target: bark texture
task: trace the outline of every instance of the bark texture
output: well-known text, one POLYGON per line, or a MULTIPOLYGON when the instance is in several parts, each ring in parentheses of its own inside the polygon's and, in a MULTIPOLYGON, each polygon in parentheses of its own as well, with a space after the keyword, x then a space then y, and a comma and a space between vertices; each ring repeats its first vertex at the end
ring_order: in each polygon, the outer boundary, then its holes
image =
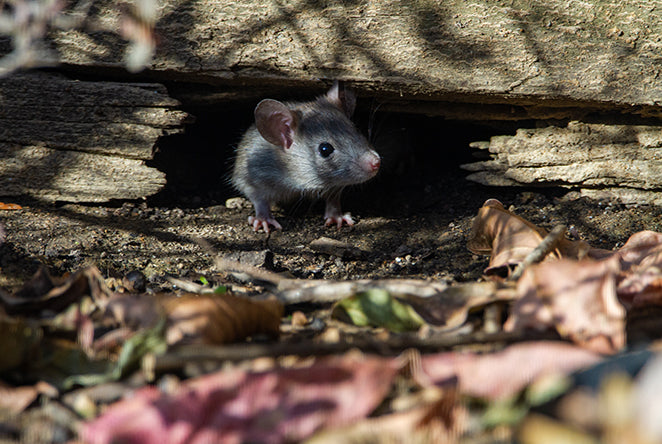
MULTIPOLYGON (((656 114, 662 95, 661 59, 662 53, 662 1, 611 0, 481 0, 470 2, 459 0, 370 1, 334 2, 315 0, 244 0, 239 2, 168 0, 162 2, 155 30, 161 41, 151 71, 182 80, 250 84, 281 83, 317 85, 318 79, 346 78, 355 82, 367 95, 372 91, 394 99, 438 100, 562 107, 578 105, 641 107, 640 112, 656 114)), ((126 44, 106 30, 119 30, 121 17, 114 2, 99 3, 88 28, 95 31, 60 31, 52 33, 53 44, 65 63, 76 66, 121 68, 126 44)))
POLYGON ((565 127, 550 127, 535 129, 519 129, 515 136, 495 136, 487 143, 476 143, 474 147, 490 150, 491 160, 463 165, 465 169, 472 172, 467 178, 482 184, 501 186, 563 186, 580 188, 584 194, 599 198, 615 198, 624 203, 649 203, 662 204, 662 126, 645 125, 612 125, 571 122, 565 127))
POLYGON ((101 202, 116 198, 131 199, 152 195, 165 185, 165 173, 146 166, 144 161, 152 158, 156 140, 163 135, 182 131, 187 114, 176 109, 179 103, 167 95, 164 87, 157 84, 141 84, 74 81, 46 74, 23 74, 0 79, 0 99, 2 106, 0 113, 0 196, 26 195, 50 201, 101 202))

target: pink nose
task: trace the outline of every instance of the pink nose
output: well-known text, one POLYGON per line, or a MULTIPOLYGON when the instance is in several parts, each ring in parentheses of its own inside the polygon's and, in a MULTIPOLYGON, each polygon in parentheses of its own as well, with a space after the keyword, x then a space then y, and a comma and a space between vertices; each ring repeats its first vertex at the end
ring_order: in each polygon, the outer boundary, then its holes
POLYGON ((369 168, 370 166, 371 171, 375 172, 379 169, 381 162, 379 157, 375 157, 370 161, 368 162, 369 168))
POLYGON ((381 165, 381 161, 379 155, 373 152, 370 152, 363 157, 363 167, 367 172, 376 173, 381 165))

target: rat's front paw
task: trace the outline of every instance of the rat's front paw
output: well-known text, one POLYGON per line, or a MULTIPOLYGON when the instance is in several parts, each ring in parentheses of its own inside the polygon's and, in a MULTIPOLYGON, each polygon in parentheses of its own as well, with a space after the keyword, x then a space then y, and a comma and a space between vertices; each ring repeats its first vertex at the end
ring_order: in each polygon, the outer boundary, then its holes
POLYGON ((277 230, 282 230, 282 226, 272 217, 262 218, 251 216, 248 219, 248 223, 252 226, 255 232, 259 231, 261 227, 265 233, 269 233, 271 231, 269 225, 273 226, 277 230))
POLYGON ((355 224, 350 214, 351 213, 347 213, 343 215, 333 216, 327 216, 325 219, 325 226, 330 226, 335 224, 339 230, 345 222, 349 227, 355 224))

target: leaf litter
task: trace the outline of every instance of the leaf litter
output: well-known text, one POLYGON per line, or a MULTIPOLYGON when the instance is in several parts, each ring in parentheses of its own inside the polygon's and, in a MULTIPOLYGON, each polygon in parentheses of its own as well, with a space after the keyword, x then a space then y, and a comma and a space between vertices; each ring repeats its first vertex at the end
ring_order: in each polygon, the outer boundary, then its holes
MULTIPOLYGON (((592 440, 629 435, 628 442, 656 442, 662 439, 661 419, 648 407, 658 402, 648 395, 660 386, 660 357, 653 352, 641 371, 602 373, 594 390, 574 385, 571 375, 628 353, 627 332, 629 312, 662 305, 662 234, 648 231, 634 233, 622 247, 614 251, 592 248, 586 242, 567 240, 559 229, 550 233, 505 209, 501 203, 491 198, 477 213, 467 247, 475 253, 491 255, 484 281, 457 284, 409 279, 336 281, 297 279, 241 263, 217 259, 218 271, 262 290, 250 298, 234 293, 237 285, 226 283, 217 294, 205 290, 208 280, 186 287, 206 293, 155 294, 139 292, 140 286, 112 291, 94 266, 54 279, 43 268, 17 292, 0 292, 0 346, 3 401, 0 405, 2 418, 14 418, 33 407, 38 399, 64 402, 80 416, 69 432, 83 442, 336 442, 352 439, 397 442, 455 442, 472 433, 495 437, 505 429, 522 442, 537 442, 536 434, 592 440), (607 407, 606 414, 570 423, 576 404, 607 407), (504 313, 499 332, 481 334, 481 314, 504 313), (292 306, 313 312, 289 323, 284 315, 292 306), (356 335, 333 334, 334 327, 353 323, 356 335), (361 353, 362 337, 372 337, 374 348, 361 353), (547 341, 534 340, 537 331, 549 334, 547 341), (627 412, 618 413, 618 405, 629 405, 627 412), (251 350, 264 358, 250 358, 251 350), (521 276, 512 273, 520 266, 521 276)), ((349 251, 352 247, 323 239, 316 248, 349 251)))

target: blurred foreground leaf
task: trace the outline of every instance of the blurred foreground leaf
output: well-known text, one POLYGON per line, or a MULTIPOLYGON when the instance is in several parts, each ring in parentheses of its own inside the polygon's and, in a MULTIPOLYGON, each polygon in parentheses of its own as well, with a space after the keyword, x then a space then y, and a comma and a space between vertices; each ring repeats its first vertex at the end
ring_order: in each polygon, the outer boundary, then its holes
POLYGON ((266 371, 249 371, 238 368, 214 373, 183 382, 176 390, 165 394, 154 387, 146 387, 109 407, 100 417, 82 426, 80 437, 84 442, 99 444, 122 442, 216 443, 227 442, 268 442, 272 443, 299 442, 321 429, 329 427, 341 427, 355 422, 370 415, 389 392, 402 363, 391 359, 349 353, 345 355, 318 359, 312 365, 294 368, 277 368, 266 371))
POLYGON ((0 372, 15 368, 21 365, 32 353, 35 347, 38 347, 43 337, 43 331, 40 327, 29 325, 25 320, 16 319, 0 318, 0 356, 3 356, 0 360, 0 372))
POLYGON ((151 353, 156 354, 160 354, 165 352, 167 348, 165 337, 165 319, 163 319, 152 328, 143 330, 138 332, 125 342, 116 363, 109 365, 105 372, 98 373, 76 374, 65 379, 63 384, 64 388, 70 388, 77 385, 89 386, 120 379, 136 368, 143 356, 151 353))
POLYGON ((401 301, 385 290, 373 289, 339 301, 333 309, 334 317, 342 317, 344 313, 357 326, 367 326, 384 327, 394 332, 414 331, 426 323, 417 312, 409 305, 401 301))
POLYGON ((159 302, 167 316, 168 321, 166 335, 169 344, 181 342, 195 343, 222 344, 236 342, 257 334, 262 334, 274 337, 278 336, 283 308, 282 304, 276 300, 254 300, 225 293, 223 294, 203 295, 187 294, 177 297, 169 297, 161 298, 159 302))

